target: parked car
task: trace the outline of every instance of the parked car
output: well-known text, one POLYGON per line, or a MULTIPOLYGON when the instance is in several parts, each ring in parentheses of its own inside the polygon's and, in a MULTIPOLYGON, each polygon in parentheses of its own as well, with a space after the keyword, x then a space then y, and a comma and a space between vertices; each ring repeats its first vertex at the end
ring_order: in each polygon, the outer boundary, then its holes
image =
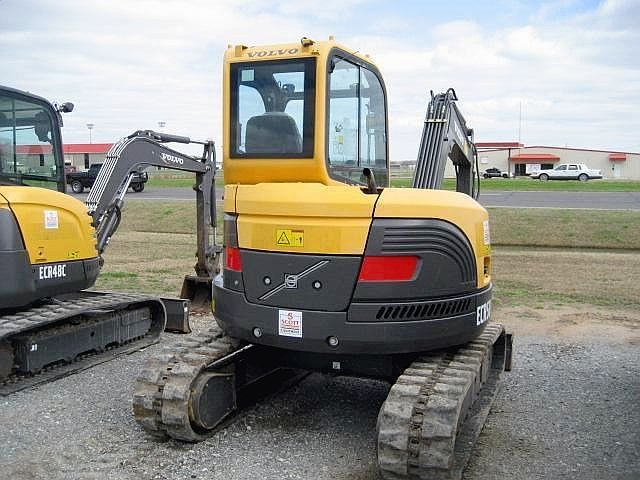
POLYGON ((536 179, 540 179, 541 181, 554 180, 577 180, 585 182, 591 179, 599 179, 603 178, 600 170, 590 169, 584 164, 561 164, 550 170, 542 170, 532 173, 529 177, 536 179))
MULTIPOLYGON (((91 188, 93 185, 102 166, 102 162, 96 164, 92 164, 86 172, 82 172, 68 173, 66 176, 66 181, 74 193, 82 193, 85 188, 91 188)), ((148 180, 148 174, 145 172, 136 172, 135 171, 129 186, 136 192, 143 192, 145 184, 148 180)))
POLYGON ((492 167, 485 170, 483 174, 483 178, 487 179, 488 178, 499 177, 506 178, 513 177, 513 174, 510 175, 508 172, 502 172, 500 169, 492 167))

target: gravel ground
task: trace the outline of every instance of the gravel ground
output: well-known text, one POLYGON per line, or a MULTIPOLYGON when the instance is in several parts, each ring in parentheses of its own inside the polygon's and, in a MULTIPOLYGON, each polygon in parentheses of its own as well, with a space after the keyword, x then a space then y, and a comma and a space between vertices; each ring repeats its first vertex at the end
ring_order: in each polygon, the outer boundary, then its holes
MULTIPOLYGON (((378 479, 375 461, 375 425, 377 413, 388 391, 388 385, 380 382, 312 375, 294 387, 246 411, 208 441, 193 445, 150 440, 133 420, 131 409, 132 384, 143 359, 158 347, 151 347, 147 351, 129 355, 46 385, 0 399, 0 479, 190 479, 378 479)), ((514 370, 508 375, 469 464, 464 479, 537 479, 541 478, 640 479, 640 319, 636 316, 557 309, 552 307, 543 311, 498 311, 497 317, 503 317, 516 332, 516 353, 514 370)), ((172 342, 176 336, 166 335, 163 342, 172 342)))

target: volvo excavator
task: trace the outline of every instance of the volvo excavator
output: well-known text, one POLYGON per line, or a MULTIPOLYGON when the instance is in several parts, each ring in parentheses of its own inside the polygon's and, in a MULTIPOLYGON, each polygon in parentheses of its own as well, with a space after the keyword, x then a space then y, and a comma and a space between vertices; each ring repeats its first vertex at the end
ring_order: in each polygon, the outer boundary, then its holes
POLYGON ((184 300, 129 293, 108 293, 85 290, 94 285, 103 264, 102 254, 119 224, 126 191, 134 174, 142 168, 153 165, 196 173, 196 195, 199 231, 196 274, 186 276, 183 288, 184 298, 208 302, 217 253, 209 241, 215 227, 215 196, 212 196, 215 171, 214 142, 194 142, 188 138, 149 131, 138 131, 113 145, 85 204, 65 193, 64 162, 61 136, 62 114, 73 109, 72 103, 54 105, 39 96, 8 87, 0 87, 0 273, 3 279, 0 283, 0 396, 60 377, 157 341, 163 328, 187 332, 190 303, 184 300), (203 144, 202 158, 195 158, 167 147, 168 142, 203 144))
POLYGON ((492 271, 488 212, 474 200, 478 190, 477 161, 472 132, 456 106, 454 90, 432 96, 426 117, 413 188, 389 188, 387 97, 381 73, 369 57, 329 39, 320 43, 304 37, 299 43, 267 46, 230 46, 225 53, 223 95, 224 234, 222 269, 213 281, 212 308, 217 325, 151 357, 136 381, 133 402, 134 417, 150 435, 192 442, 204 440, 242 405, 256 381, 276 382, 275 373, 289 369, 381 379, 392 385, 379 414, 377 426, 377 458, 383 479, 459 478, 505 371, 510 368, 512 338, 501 325, 491 322, 492 271), (440 190, 446 164, 450 160, 455 164, 457 192, 440 190))

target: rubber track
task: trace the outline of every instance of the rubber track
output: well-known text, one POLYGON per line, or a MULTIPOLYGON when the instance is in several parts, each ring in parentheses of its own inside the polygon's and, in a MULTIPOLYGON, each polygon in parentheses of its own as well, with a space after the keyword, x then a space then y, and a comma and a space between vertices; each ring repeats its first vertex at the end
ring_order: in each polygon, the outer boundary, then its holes
POLYGON ((15 313, 0 316, 0 341, 22 332, 40 328, 47 325, 92 311, 99 310, 116 310, 137 303, 148 301, 157 302, 159 298, 147 295, 123 293, 93 294, 89 292, 86 297, 82 295, 77 298, 66 300, 56 303, 35 307, 15 313))
MULTIPOLYGON (((12 336, 32 330, 37 330, 90 312, 102 310, 116 310, 129 307, 134 304, 160 303, 159 298, 149 295, 125 293, 106 293, 96 294, 89 292, 81 292, 78 297, 46 305, 35 307, 15 313, 0 316, 0 341, 9 340, 12 336)), ((164 325, 152 325, 152 329, 145 337, 134 339, 122 346, 111 348, 103 352, 82 355, 70 363, 52 366, 35 375, 12 375, 0 382, 0 397, 34 386, 46 383, 110 360, 119 355, 130 352, 135 351, 157 342, 161 333, 164 329, 164 325)))
POLYGON ((136 421, 151 435, 162 438, 167 436, 187 442, 200 442, 216 431, 200 431, 192 426, 189 417, 189 408, 190 388, 193 381, 206 365, 236 350, 234 341, 224 335, 221 329, 217 326, 204 333, 198 334, 167 348, 150 359, 137 378, 133 398, 133 410, 136 421))
MULTIPOLYGON (((382 477, 387 480, 424 479, 444 479, 459 478, 468 459, 469 445, 465 445, 462 454, 456 451, 456 437, 468 413, 480 410, 486 415, 496 391, 496 372, 491 372, 493 345, 504 331, 503 325, 489 324, 477 339, 459 348, 422 356, 412 363, 396 381, 382 407, 378 419, 378 461, 382 477), (489 379, 488 395, 480 396, 481 390, 489 379), (478 397, 482 400, 473 404, 478 397)), ((474 422, 478 428, 472 433, 465 432, 465 439, 474 443, 484 420, 474 422)))

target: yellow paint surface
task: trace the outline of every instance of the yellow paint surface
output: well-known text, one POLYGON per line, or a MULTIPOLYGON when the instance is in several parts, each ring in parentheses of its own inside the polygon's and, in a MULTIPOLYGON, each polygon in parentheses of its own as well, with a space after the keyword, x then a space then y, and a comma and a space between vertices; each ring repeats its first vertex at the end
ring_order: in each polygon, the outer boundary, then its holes
POLYGON ((32 264, 44 263, 93 258, 98 256, 95 246, 95 231, 91 225, 91 219, 83 203, 67 195, 47 189, 34 187, 8 186, 0 188, 0 195, 6 199, 18 222, 26 248, 32 264))

